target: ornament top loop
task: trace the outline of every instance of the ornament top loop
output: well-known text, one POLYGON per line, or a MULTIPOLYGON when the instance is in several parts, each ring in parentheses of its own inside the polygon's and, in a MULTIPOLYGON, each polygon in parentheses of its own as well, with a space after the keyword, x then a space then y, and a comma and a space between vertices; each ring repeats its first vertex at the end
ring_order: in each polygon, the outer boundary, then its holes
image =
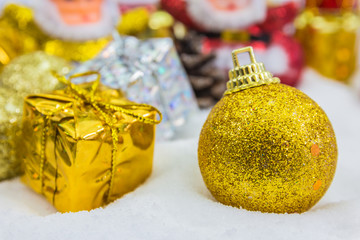
POLYGON ((232 51, 232 55, 234 67, 240 67, 239 61, 237 56, 239 55, 237 54, 248 52, 250 56, 250 59, 252 63, 257 63, 255 57, 252 46, 251 48, 250 46, 246 47, 232 51))
POLYGON ((225 95, 250 88, 260 86, 265 84, 280 83, 280 79, 273 76, 270 72, 266 71, 263 63, 257 63, 253 50, 251 46, 235 50, 232 52, 232 56, 234 68, 229 71, 229 80, 227 84, 227 91, 223 94, 225 95), (248 52, 250 57, 251 63, 247 65, 240 65, 239 63, 238 54, 248 52))

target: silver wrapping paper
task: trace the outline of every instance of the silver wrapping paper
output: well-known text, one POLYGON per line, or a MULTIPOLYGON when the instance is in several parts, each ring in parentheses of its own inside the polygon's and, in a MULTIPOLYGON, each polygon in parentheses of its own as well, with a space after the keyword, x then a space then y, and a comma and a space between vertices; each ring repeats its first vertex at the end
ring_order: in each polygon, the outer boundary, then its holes
MULTIPOLYGON (((158 127, 157 139, 170 139, 174 137, 179 129, 184 125, 189 114, 198 109, 195 97, 187 76, 175 49, 172 39, 168 38, 163 38, 140 40, 134 37, 126 36, 120 36, 114 33, 114 39, 97 57, 78 66, 69 74, 91 71, 97 71, 102 75, 101 80, 104 85, 116 89, 121 89, 129 100, 139 103, 146 103, 157 107, 163 114, 163 121, 158 127)), ((74 83, 79 83, 92 80, 93 79, 80 78, 74 83)))

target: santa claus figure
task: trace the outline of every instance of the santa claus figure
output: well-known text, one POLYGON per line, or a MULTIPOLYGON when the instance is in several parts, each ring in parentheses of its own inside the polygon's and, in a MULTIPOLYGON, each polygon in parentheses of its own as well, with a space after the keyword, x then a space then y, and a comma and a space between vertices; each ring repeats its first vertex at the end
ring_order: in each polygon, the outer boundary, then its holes
MULTIPOLYGON (((9 61, 15 56, 36 50, 43 50, 48 53, 59 56, 72 61, 82 61, 87 60, 95 56, 111 39, 111 33, 115 28, 119 21, 119 14, 117 2, 110 0, 38 0, 34 1, 24 0, 9 0, 2 4, 2 10, 0 18, 0 28, 8 33, 0 35, 0 50, 9 61)), ((7 64, 3 60, 2 64, 7 64)))
POLYGON ((213 103, 220 98, 225 90, 228 70, 232 68, 231 51, 237 48, 249 45, 253 47, 259 61, 264 62, 268 70, 281 79, 284 84, 296 85, 299 79, 302 68, 302 52, 300 46, 292 37, 293 30, 292 23, 301 5, 302 0, 183 0, 161 0, 162 7, 170 13, 173 17, 186 26, 190 33, 191 37, 187 36, 180 40, 180 49, 183 53, 184 64, 189 73, 201 105, 206 106, 210 104, 209 95, 213 98, 213 103), (210 69, 209 65, 216 68, 217 74, 210 69), (198 68, 206 68, 205 71, 198 68))

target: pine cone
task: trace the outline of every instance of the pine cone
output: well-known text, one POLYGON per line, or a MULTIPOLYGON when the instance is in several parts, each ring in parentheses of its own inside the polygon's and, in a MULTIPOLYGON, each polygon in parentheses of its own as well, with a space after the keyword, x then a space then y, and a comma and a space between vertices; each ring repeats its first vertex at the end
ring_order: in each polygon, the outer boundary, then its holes
POLYGON ((175 39, 178 52, 180 53, 180 58, 185 69, 189 77, 200 107, 205 108, 213 106, 222 96, 226 88, 227 79, 214 68, 211 63, 215 57, 213 53, 207 54, 201 53, 201 44, 203 36, 201 34, 194 31, 189 31, 183 39, 175 39))

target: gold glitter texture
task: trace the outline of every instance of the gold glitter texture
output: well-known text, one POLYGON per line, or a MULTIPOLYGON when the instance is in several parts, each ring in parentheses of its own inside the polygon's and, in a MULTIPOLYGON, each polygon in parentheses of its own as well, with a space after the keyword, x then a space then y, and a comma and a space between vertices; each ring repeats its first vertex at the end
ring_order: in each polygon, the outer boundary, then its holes
POLYGON ((334 132, 330 122, 323 110, 312 100, 302 92, 289 86, 278 83, 273 83, 257 86, 234 92, 224 96, 214 107, 208 117, 202 129, 199 141, 198 154, 199 166, 206 185, 214 197, 224 204, 256 211, 280 213, 301 213, 308 210, 319 201, 329 187, 335 173, 337 158, 337 146, 334 132))
POLYGON ((21 135, 20 126, 23 108, 23 100, 26 95, 31 94, 51 91, 60 86, 57 79, 52 76, 50 71, 53 70, 59 73, 64 74, 68 72, 70 68, 68 63, 64 60, 53 56, 50 56, 42 52, 35 52, 15 58, 11 63, 4 67, 0 75, 0 180, 2 180, 19 174, 20 170, 20 164, 15 154, 15 146, 17 137, 21 135))
MULTIPOLYGON (((72 84, 63 78, 59 78, 69 86, 64 90, 55 91, 51 94, 41 94, 26 96, 23 119, 23 147, 18 150, 24 162, 25 173, 22 178, 23 182, 37 192, 43 195, 61 212, 88 210, 104 205, 131 191, 144 181, 151 174, 154 147, 155 127, 161 120, 161 113, 155 108, 149 105, 132 103, 124 98, 118 90, 109 89, 99 84, 100 75, 95 83, 79 85, 72 84), (160 120, 155 120, 158 113, 160 120)), ((76 75, 81 77, 90 73, 76 75)))

